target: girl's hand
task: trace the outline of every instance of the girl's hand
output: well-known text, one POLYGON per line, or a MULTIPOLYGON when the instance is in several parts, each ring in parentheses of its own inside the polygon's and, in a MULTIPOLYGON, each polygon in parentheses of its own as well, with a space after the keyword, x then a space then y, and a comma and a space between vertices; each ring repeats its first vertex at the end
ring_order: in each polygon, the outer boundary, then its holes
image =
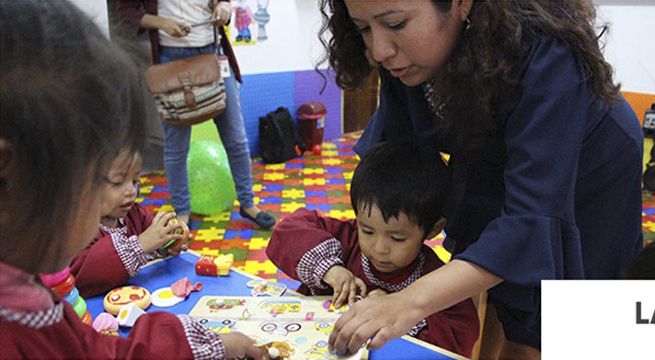
POLYGON ((138 240, 145 253, 149 253, 164 246, 167 243, 172 240, 178 240, 182 238, 183 234, 175 234, 174 230, 182 226, 181 224, 169 224, 169 220, 175 217, 175 213, 171 212, 165 213, 157 213, 153 219, 152 223, 143 233, 138 236, 138 240))
POLYGON ((368 297, 352 305, 349 310, 338 319, 329 338, 330 349, 340 354, 354 353, 362 347, 368 340, 372 338, 368 346, 369 349, 377 349, 389 340, 403 336, 417 323, 423 318, 421 312, 411 305, 411 299, 406 298, 405 293, 399 292, 384 296, 368 297))
POLYGON ((163 17, 159 17, 157 27, 165 32, 169 35, 176 38, 183 37, 187 36, 191 31, 191 27, 184 23, 163 17))
POLYGON ((241 333, 235 332, 236 333, 222 334, 220 336, 226 349, 226 359, 238 359, 242 358, 267 360, 264 350, 262 348, 255 346, 255 340, 241 333))
POLYGON ((214 25, 219 27, 226 25, 230 21, 231 15, 231 7, 230 2, 220 2, 214 7, 213 11, 214 25))
POLYGON ((365 298, 367 290, 365 283, 360 279, 355 276, 343 266, 332 266, 325 274, 322 280, 333 288, 334 292, 332 300, 332 303, 337 309, 347 302, 348 305, 353 305, 355 302, 358 289, 361 296, 365 298))

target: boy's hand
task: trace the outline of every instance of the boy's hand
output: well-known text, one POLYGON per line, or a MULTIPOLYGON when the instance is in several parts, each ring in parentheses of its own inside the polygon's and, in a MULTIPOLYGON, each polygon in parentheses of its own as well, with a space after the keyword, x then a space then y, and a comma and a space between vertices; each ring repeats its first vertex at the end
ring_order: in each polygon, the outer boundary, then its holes
POLYGON ((263 349, 254 345, 256 341, 241 333, 235 332, 236 333, 222 334, 220 336, 226 349, 226 359, 238 359, 245 358, 261 360, 267 359, 263 349))
POLYGON ((181 239, 183 235, 174 233, 175 229, 182 226, 181 224, 169 224, 169 220, 175 217, 175 213, 171 212, 165 213, 157 213, 153 219, 152 224, 143 233, 138 236, 138 240, 145 253, 149 253, 161 247, 172 240, 177 240, 181 239))
POLYGON ((332 300, 332 303, 337 309, 347 302, 348 306, 354 304, 356 300, 355 298, 359 288, 359 293, 362 297, 366 296, 367 289, 365 283, 360 279, 352 274, 349 270, 342 266, 332 266, 325 274, 322 280, 333 288, 334 292, 332 300))
POLYGON ((383 290, 378 288, 378 289, 373 290, 370 292, 369 292, 367 297, 371 298, 376 297, 387 295, 386 291, 383 290))

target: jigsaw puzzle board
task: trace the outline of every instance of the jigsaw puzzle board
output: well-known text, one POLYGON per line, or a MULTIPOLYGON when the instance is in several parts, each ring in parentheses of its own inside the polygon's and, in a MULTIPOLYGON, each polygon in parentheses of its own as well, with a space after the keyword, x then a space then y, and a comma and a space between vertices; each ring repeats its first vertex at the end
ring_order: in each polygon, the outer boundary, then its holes
POLYGON ((346 310, 345 306, 336 310, 329 299, 315 299, 295 297, 254 297, 232 296, 203 296, 189 314, 206 327, 220 334, 236 331, 241 332, 251 337, 261 344, 275 342, 286 343, 291 350, 292 354, 291 359, 361 359, 363 351, 349 357, 338 357, 329 353, 327 343, 329 335, 338 317, 346 310))

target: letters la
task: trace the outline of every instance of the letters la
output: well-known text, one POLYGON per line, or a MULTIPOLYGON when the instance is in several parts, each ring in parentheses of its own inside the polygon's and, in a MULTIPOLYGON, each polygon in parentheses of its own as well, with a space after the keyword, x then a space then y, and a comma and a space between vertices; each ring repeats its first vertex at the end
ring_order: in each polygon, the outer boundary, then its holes
POLYGON ((652 318, 651 316, 650 323, 648 319, 649 318, 642 318, 642 306, 641 302, 636 302, 636 323, 639 324, 655 324, 655 308, 653 311, 652 318))

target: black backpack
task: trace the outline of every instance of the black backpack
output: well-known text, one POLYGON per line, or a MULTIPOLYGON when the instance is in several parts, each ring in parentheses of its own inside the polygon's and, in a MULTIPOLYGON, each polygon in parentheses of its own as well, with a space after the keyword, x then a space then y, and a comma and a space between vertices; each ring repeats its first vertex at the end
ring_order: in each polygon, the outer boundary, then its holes
POLYGON ((296 131, 292 117, 287 108, 279 107, 274 111, 269 113, 265 116, 259 118, 259 136, 260 152, 262 157, 266 163, 281 163, 293 158, 301 156, 305 150, 303 143, 300 139, 296 131))

